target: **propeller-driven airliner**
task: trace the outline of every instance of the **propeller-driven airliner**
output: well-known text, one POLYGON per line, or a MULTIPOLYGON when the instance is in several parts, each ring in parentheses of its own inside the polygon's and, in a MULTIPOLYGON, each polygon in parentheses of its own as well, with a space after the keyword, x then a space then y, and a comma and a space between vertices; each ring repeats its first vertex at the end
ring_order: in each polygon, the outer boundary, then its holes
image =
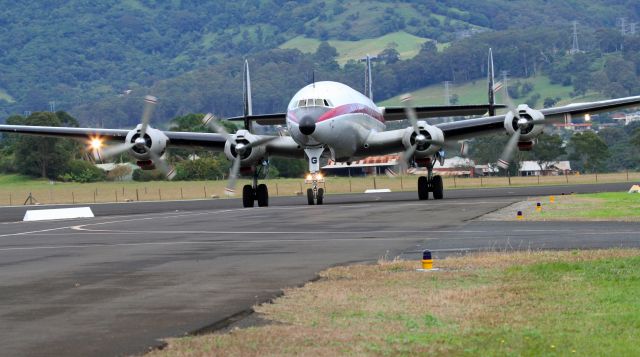
POLYGON ((227 133, 217 118, 208 113, 202 123, 213 128, 217 133, 203 133, 164 131, 154 128, 150 124, 153 108, 157 101, 155 97, 147 96, 141 123, 131 130, 115 129, 0 125, 0 132, 81 139, 92 143, 99 158, 107 158, 127 151, 142 169, 160 169, 170 180, 174 175, 174 169, 165 161, 165 153, 168 147, 199 148, 222 152, 233 162, 229 175, 228 192, 234 192, 237 178, 240 173, 250 174, 254 180, 242 189, 243 207, 269 206, 268 186, 258 183, 262 173, 269 167, 269 157, 307 158, 309 170, 307 178, 311 185, 306 194, 308 205, 324 204, 324 190, 317 184, 324 179, 320 171, 320 158, 328 157, 335 161, 348 163, 370 156, 400 153, 405 166, 425 167, 428 175, 419 177, 417 190, 419 200, 428 200, 430 193, 434 199, 442 199, 444 195, 443 179, 433 173, 434 164, 443 162, 445 158, 444 146, 448 142, 455 142, 487 134, 504 133, 511 136, 497 164, 506 169, 516 150, 530 150, 546 124, 572 117, 640 106, 640 96, 629 97, 536 110, 525 104, 512 105, 507 95, 508 111, 497 116, 495 110, 506 107, 495 103, 494 73, 492 54, 489 50, 488 65, 488 104, 413 107, 410 95, 404 98, 404 107, 379 107, 373 102, 371 67, 371 58, 367 55, 365 70, 365 87, 364 94, 341 83, 329 81, 314 82, 299 90, 291 99, 286 111, 281 113, 253 115, 249 63, 244 62, 244 116, 227 119, 244 122, 244 128, 234 133, 227 133), (253 123, 264 125, 286 125, 288 135, 257 135, 253 129, 253 123), (473 118, 431 125, 425 120, 430 117, 477 116, 473 118), (407 119, 411 125, 401 129, 386 130, 386 122, 407 119), (113 146, 99 148, 103 142, 119 143, 113 146))

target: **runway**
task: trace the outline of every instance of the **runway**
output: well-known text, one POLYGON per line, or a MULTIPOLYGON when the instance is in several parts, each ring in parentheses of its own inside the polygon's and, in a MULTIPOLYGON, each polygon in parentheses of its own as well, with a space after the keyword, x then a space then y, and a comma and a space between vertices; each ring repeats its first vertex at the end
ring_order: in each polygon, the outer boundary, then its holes
POLYGON ((475 250, 640 247, 640 225, 636 223, 485 222, 472 219, 530 196, 567 193, 628 190, 629 184, 612 184, 463 190, 450 190, 443 201, 416 201, 414 192, 373 195, 330 195, 325 206, 307 206, 303 197, 274 198, 269 208, 242 209, 238 200, 195 201, 91 205, 97 218, 55 222, 13 222, 24 213, 23 208, 9 207, 0 210, 0 355, 123 355, 139 353, 160 344, 159 338, 181 335, 204 329, 280 294, 282 288, 299 285, 314 278, 319 270, 338 264, 372 261, 384 256, 417 259, 424 248, 432 249, 438 257, 475 250))

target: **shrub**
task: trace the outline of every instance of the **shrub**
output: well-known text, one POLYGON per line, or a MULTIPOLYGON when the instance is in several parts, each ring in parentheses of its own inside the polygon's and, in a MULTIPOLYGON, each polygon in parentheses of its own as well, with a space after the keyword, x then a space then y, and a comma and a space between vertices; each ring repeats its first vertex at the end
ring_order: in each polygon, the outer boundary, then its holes
POLYGON ((102 181, 106 179, 106 173, 102 170, 91 163, 87 161, 81 160, 73 160, 68 163, 67 172, 58 177, 63 181, 81 182, 82 183, 102 181))

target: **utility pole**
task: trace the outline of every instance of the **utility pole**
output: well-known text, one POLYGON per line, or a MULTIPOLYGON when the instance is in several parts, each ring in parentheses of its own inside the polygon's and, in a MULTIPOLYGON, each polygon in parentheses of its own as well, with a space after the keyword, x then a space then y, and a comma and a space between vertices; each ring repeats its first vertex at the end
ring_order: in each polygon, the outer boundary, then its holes
POLYGON ((444 97, 445 101, 445 105, 449 106, 450 104, 451 106, 450 95, 450 86, 451 82, 450 81, 446 81, 444 82, 445 90, 444 97))
POLYGON ((573 34, 572 49, 570 50, 570 54, 572 54, 572 55, 580 52, 578 41, 577 22, 578 21, 573 21, 573 34))
POLYGON ((55 113, 56 111, 56 102, 54 101, 50 101, 49 104, 50 108, 50 112, 55 113))

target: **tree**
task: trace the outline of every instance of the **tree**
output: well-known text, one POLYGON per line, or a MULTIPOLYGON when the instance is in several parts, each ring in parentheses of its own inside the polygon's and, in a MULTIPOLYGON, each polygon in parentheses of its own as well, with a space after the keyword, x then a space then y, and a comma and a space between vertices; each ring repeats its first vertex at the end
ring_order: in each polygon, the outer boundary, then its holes
POLYGON ((591 130, 583 133, 578 133, 572 136, 569 143, 570 151, 570 157, 573 166, 579 169, 583 169, 590 172, 597 172, 598 169, 603 167, 606 159, 610 157, 607 144, 591 130))
POLYGON ((639 150, 640 150, 640 128, 636 128, 631 137, 630 142, 633 145, 639 150))
POLYGON ((509 138, 507 135, 496 134, 496 135, 482 137, 478 137, 472 140, 469 145, 469 157, 477 163, 475 164, 485 164, 494 169, 498 167, 496 163, 505 147, 509 138))
POLYGON ((566 150, 563 146, 563 141, 560 135, 551 135, 543 134, 538 137, 538 141, 534 146, 531 152, 532 154, 532 158, 537 162, 540 167, 541 171, 545 171, 552 162, 557 161, 560 156, 566 154, 566 150))
POLYGON ((302 159, 286 159, 274 157, 269 160, 272 167, 276 168, 280 177, 294 178, 298 178, 303 177, 307 170, 308 164, 306 160, 302 159))
MULTIPOLYGON (((67 170, 69 161, 74 154, 79 148, 77 143, 61 139, 51 138, 46 138, 24 135, 18 137, 15 143, 15 153, 14 164, 18 172, 24 174, 32 176, 39 176, 45 178, 56 179, 67 170)), ((56 114, 48 112, 37 112, 24 119, 24 125, 47 126, 61 126, 61 120, 56 114)))
POLYGON ((338 53, 336 48, 332 46, 327 42, 323 40, 318 47, 314 55, 314 59, 322 70, 335 70, 340 68, 336 60, 338 53))

